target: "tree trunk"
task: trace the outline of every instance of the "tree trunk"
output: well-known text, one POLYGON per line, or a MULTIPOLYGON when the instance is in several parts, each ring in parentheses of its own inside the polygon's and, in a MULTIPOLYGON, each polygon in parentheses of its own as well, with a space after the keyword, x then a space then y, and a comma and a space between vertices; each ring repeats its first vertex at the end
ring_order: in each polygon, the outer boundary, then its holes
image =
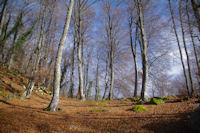
POLYGON ((79 1, 79 3, 78 16, 79 14, 78 19, 78 65, 79 81, 79 90, 78 94, 80 95, 80 99, 83 101, 85 100, 85 96, 83 92, 83 63, 81 51, 82 49, 81 50, 82 35, 81 19, 81 6, 80 8, 81 3, 80 0, 79 1))
POLYGON ((180 0, 179 7, 179 13, 181 28, 182 34, 182 38, 183 42, 186 55, 187 59, 188 70, 190 82, 191 88, 191 95, 190 93, 191 97, 194 93, 194 88, 192 76, 190 65, 190 60, 187 47, 185 40, 185 34, 182 18, 182 13, 181 4, 182 4, 180 0))
POLYGON ((7 6, 8 0, 4 0, 3 8, 2 9, 0 19, 0 35, 2 38, 2 32, 5 19, 7 6))
POLYGON ((47 108, 47 110, 52 111, 56 111, 59 101, 60 82, 61 72, 61 66, 62 54, 64 45, 67 35, 68 31, 71 18, 72 10, 74 2, 74 0, 70 0, 69 8, 68 9, 67 16, 65 22, 65 24, 62 36, 60 40, 60 42, 58 48, 56 59, 54 71, 54 75, 53 90, 53 97, 51 101, 51 102, 47 108))
POLYGON ((0 35, 0 40, 2 41, 3 39, 3 43, 0 44, 0 52, 2 55, 2 61, 5 62, 7 62, 4 60, 5 54, 4 53, 4 49, 5 45, 4 47, 5 43, 4 45, 5 42, 4 41, 6 37, 7 29, 8 31, 8 26, 11 20, 11 15, 9 15, 9 17, 6 23, 5 24, 5 28, 3 32, 2 30, 2 33, 0 35))
POLYGON ((138 96, 137 95, 138 80, 138 73, 137 58, 137 46, 138 32, 138 26, 136 22, 135 40, 135 47, 133 47, 132 31, 133 25, 133 14, 132 16, 133 11, 132 9, 130 13, 129 28, 129 34, 130 40, 131 50, 134 61, 135 75, 135 82, 134 97, 138 96))
MULTIPOLYGON (((84 76, 86 76, 85 72, 84 59, 84 37, 82 32, 81 35, 82 33, 81 38, 81 56, 82 68, 83 82, 83 94, 85 94, 85 88, 86 90, 85 86, 86 82, 85 81, 86 77, 84 76)), ((80 28, 83 29, 83 27, 80 28)))
POLYGON ((188 23, 189 32, 192 42, 194 53, 197 67, 198 71, 200 70, 199 60, 197 54, 196 46, 194 40, 192 28, 191 26, 189 13, 188 8, 188 2, 186 5, 186 12, 188 23))
POLYGON ((100 93, 99 95, 100 92, 99 87, 99 55, 97 55, 97 64, 96 77, 96 89, 95 100, 99 100, 100 93))
POLYGON ((110 64, 110 70, 111 68, 110 79, 111 79, 110 86, 109 99, 109 100, 113 100, 113 95, 114 81, 114 59, 113 46, 111 46, 111 54, 110 61, 111 59, 110 64))
POLYGON ((109 39, 110 53, 109 52, 110 56, 110 87, 109 96, 109 100, 113 100, 113 96, 114 80, 114 48, 113 44, 114 46, 113 41, 113 23, 111 17, 111 1, 109 1, 107 9, 108 11, 108 24, 109 32, 108 30, 109 34, 109 39))
POLYGON ((27 89, 22 95, 21 97, 22 101, 25 97, 28 98, 29 98, 31 94, 34 87, 35 83, 34 81, 30 81, 34 79, 29 79, 29 81, 27 85, 28 86, 26 87, 31 89, 27 89))
POLYGON ((87 93, 88 89, 89 85, 88 87, 89 83, 89 70, 91 57, 92 51, 94 49, 90 49, 89 53, 87 55, 87 62, 86 66, 85 70, 86 68, 85 75, 85 95, 87 99, 87 93))
POLYGON ((196 19, 198 25, 199 33, 200 31, 200 0, 191 0, 192 5, 193 9, 196 19))
POLYGON ((170 0, 168 0, 169 2, 169 7, 171 15, 173 26, 174 31, 176 38, 179 51, 181 59, 181 61, 183 69, 185 79, 186 87, 188 95, 191 94, 189 92, 189 88, 187 76, 185 67, 183 59, 183 56, 180 44, 177 32, 176 27, 176 26, 173 13, 171 6, 171 4, 170 0))
POLYGON ((141 0, 136 0, 138 13, 139 17, 140 28, 142 41, 142 66, 143 70, 142 83, 141 98, 144 102, 145 98, 145 92, 147 87, 148 77, 148 64, 147 51, 147 47, 146 34, 144 24, 144 20, 142 10, 143 12, 142 7, 142 5, 141 0))
MULTIPOLYGON (((28 84, 24 93, 23 94, 28 94, 25 97, 28 97, 26 98, 30 97, 31 93, 32 89, 33 90, 32 88, 34 88, 35 80, 36 79, 35 74, 39 69, 39 63, 41 58, 42 52, 42 48, 44 44, 44 35, 45 23, 46 7, 47 6, 45 3, 45 7, 42 12, 42 21, 40 35, 37 48, 36 49, 36 60, 35 60, 33 68, 31 74, 31 79, 29 79, 28 84), (28 85, 31 84, 33 85, 33 87, 28 85), (28 93, 29 91, 30 93, 28 93)), ((24 96, 25 95, 21 95, 23 96, 24 99, 24 96)))
POLYGON ((15 46, 16 48, 15 43, 17 38, 18 32, 18 28, 15 32, 13 40, 12 47, 10 51, 10 57, 8 65, 8 69, 11 70, 14 60, 16 50, 15 46))
POLYGON ((137 60, 137 56, 134 56, 134 60, 135 74, 135 86, 134 93, 134 97, 137 97, 137 92, 138 88, 137 90, 138 86, 138 69, 137 60))
POLYGON ((78 45, 78 66, 79 80, 79 91, 80 99, 84 101, 85 99, 83 92, 83 70, 82 66, 81 53, 81 48, 79 42, 78 45))
POLYGON ((108 74, 108 61, 106 59, 106 65, 105 78, 105 88, 104 93, 102 99, 103 100, 105 100, 107 91, 108 89, 108 82, 107 78, 108 74))
POLYGON ((72 64, 71 69, 72 67, 70 81, 71 83, 69 93, 69 97, 72 98, 73 98, 74 88, 74 61, 75 57, 76 45, 76 33, 75 31, 73 46, 72 60, 72 62, 71 66, 72 64))

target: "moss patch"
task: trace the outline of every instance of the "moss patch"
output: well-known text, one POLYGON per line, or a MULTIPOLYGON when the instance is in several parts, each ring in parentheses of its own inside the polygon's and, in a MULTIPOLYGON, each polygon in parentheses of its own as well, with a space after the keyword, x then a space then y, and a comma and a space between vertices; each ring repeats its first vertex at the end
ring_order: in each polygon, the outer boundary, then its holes
POLYGON ((158 105, 164 103, 164 100, 163 99, 158 97, 155 97, 151 99, 150 103, 158 105))
POLYGON ((136 112, 140 112, 147 111, 149 110, 145 108, 141 105, 137 105, 133 107, 132 110, 132 111, 136 112))

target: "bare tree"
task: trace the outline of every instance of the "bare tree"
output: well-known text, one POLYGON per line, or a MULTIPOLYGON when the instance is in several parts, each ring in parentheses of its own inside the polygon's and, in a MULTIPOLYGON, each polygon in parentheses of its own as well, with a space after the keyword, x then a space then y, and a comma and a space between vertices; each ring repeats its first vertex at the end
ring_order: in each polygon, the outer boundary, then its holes
POLYGON ((137 6, 137 10, 139 18, 139 21, 138 21, 140 29, 142 43, 141 46, 142 63, 143 74, 142 79, 142 83, 141 98, 143 100, 145 100, 145 92, 147 87, 148 77, 148 64, 147 51, 147 47, 146 34, 144 24, 143 12, 141 0, 135 0, 136 6, 137 6))
POLYGON ((128 19, 129 23, 129 32, 130 42, 132 55, 134 60, 135 76, 135 82, 134 97, 138 96, 137 95, 138 81, 138 72, 137 57, 137 48, 138 32, 138 25, 136 21, 135 35, 135 39, 134 39, 135 41, 133 45, 133 36, 132 29, 133 31, 134 18, 133 14, 134 10, 134 6, 132 5, 131 5, 128 10, 129 16, 129 21, 128 19))
MULTIPOLYGON (((40 34, 38 42, 38 45, 35 51, 36 55, 36 57, 33 68, 31 74, 31 76, 29 80, 25 91, 22 96, 22 98, 27 97, 27 98, 30 97, 31 94, 35 84, 35 79, 36 79, 35 75, 36 73, 39 69, 39 64, 41 59, 42 53, 42 49, 44 44, 44 40, 45 32, 44 34, 45 28, 45 18, 47 5, 47 1, 45 1, 45 6, 42 10, 41 18, 42 22, 41 27, 40 34)), ((42 3, 41 1, 40 7, 42 8, 42 3)))
POLYGON ((169 7, 171 15, 172 23, 173 23, 173 27, 176 38, 179 51, 182 65, 185 79, 186 86, 188 95, 190 94, 189 91, 189 86, 187 76, 185 67, 183 59, 182 48, 181 50, 180 42, 178 37, 177 28, 176 30, 176 25, 174 17, 174 14, 172 9, 170 0, 168 0, 169 2, 169 7))
POLYGON ((185 39, 185 33, 183 23, 182 13, 182 9, 180 8, 182 8, 181 4, 182 6, 182 1, 180 1, 179 4, 179 15, 181 27, 182 34, 182 38, 185 51, 187 60, 187 63, 189 76, 191 88, 191 94, 192 96, 194 92, 194 88, 192 76, 190 64, 190 58, 189 57, 187 45, 185 39))
POLYGON ((111 0, 107 1, 105 3, 105 11, 106 9, 105 13, 106 11, 107 23, 106 30, 108 39, 109 47, 109 54, 110 62, 109 66, 110 70, 110 87, 109 96, 109 100, 112 100, 113 99, 113 95, 114 81, 114 44, 113 40, 114 42, 113 31, 113 19, 111 11, 111 0))
POLYGON ((78 93, 80 97, 80 99, 84 101, 85 100, 85 96, 83 90, 83 56, 82 58, 83 54, 83 47, 82 43, 83 45, 82 27, 81 12, 81 2, 82 4, 81 0, 79 0, 78 3, 79 7, 78 5, 78 22, 77 26, 78 36, 77 47, 78 53, 77 51, 78 57, 78 64, 79 80, 79 91, 78 93), (82 48, 81 46, 82 44, 82 48))
POLYGON ((86 77, 85 64, 84 59, 85 61, 85 49, 87 42, 87 36, 89 28, 91 24, 91 20, 93 17, 93 12, 90 7, 91 5, 95 3, 95 1, 91 2, 91 3, 87 0, 79 0, 76 2, 76 6, 75 11, 78 12, 74 14, 74 21, 75 29, 77 33, 77 48, 78 66, 79 86, 78 93, 77 92, 77 97, 79 97, 83 102, 85 99, 85 93, 84 95, 86 88, 86 81, 85 83, 86 77))
POLYGON ((188 9, 188 1, 186 4, 186 10, 187 20, 189 31, 190 36, 192 41, 193 48, 195 57, 197 68, 199 70, 200 70, 199 59, 198 58, 196 46, 193 35, 193 30, 192 29, 190 17, 188 9))
POLYGON ((51 102, 47 108, 47 110, 52 111, 56 111, 59 101, 60 84, 61 70, 61 65, 62 53, 64 45, 67 35, 70 22, 71 18, 72 12, 74 1, 75 0, 70 0, 69 8, 68 9, 67 16, 65 21, 65 25, 63 30, 62 37, 61 37, 57 53, 55 67, 54 71, 54 75, 53 92, 53 97, 51 101, 51 102))

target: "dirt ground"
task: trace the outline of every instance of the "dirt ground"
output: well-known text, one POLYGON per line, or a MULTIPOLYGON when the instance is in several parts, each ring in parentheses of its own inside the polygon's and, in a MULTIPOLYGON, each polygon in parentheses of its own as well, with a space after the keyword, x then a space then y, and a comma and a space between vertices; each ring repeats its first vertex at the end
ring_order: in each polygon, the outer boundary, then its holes
POLYGON ((51 112, 43 111, 44 108, 47 107, 51 100, 51 96, 47 94, 42 95, 39 91, 37 92, 34 90, 33 94, 30 98, 25 100, 21 100, 18 95, 22 93, 24 89, 23 84, 28 80, 15 73, 0 70, 0 90, 1 94, 0 99, 0 133, 47 133, 68 133, 72 132, 76 133, 81 132, 85 132, 87 133, 92 132, 96 133, 97 132, 123 133, 152 132, 159 132, 157 133, 170 132, 191 133, 193 132, 188 124, 188 121, 192 112, 193 112, 197 105, 197 99, 191 99, 186 101, 182 101, 172 100, 167 103, 155 106, 148 104, 142 105, 149 110, 148 111, 142 112, 134 112, 130 110, 135 104, 129 100, 118 100, 98 102, 92 101, 87 101, 81 102, 75 99, 60 98, 59 107, 61 110, 57 112, 51 112), (102 109, 107 110, 107 112, 91 112, 91 110, 97 110, 102 109))

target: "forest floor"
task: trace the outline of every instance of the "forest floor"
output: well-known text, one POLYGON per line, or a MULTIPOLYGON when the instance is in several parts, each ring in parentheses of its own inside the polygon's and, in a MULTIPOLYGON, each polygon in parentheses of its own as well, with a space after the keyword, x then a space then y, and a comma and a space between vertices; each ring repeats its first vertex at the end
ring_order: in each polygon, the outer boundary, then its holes
POLYGON ((186 100, 188 101, 182 101, 176 98, 165 103, 158 105, 154 105, 146 104, 142 105, 149 110, 148 111, 142 112, 134 112, 130 109, 136 104, 130 100, 124 99, 125 100, 102 101, 97 102, 93 101, 86 101, 82 102, 78 100, 74 99, 60 98, 59 107, 61 110, 57 112, 53 112, 43 111, 43 109, 47 107, 51 100, 51 96, 44 93, 43 95, 38 91, 34 90, 32 95, 29 99, 23 100, 20 99, 19 94, 22 94, 24 90, 23 86, 28 80, 16 72, 11 72, 7 70, 0 67, 0 133, 40 133, 64 133, 75 132, 73 133, 82 132, 110 132, 114 133, 121 132, 119 133, 138 132, 159 132, 157 133, 166 132, 179 132, 183 133, 189 132, 191 133, 192 131, 188 123, 191 114, 197 106, 197 98, 186 100), (104 112, 95 112, 95 110, 101 110, 104 112))

